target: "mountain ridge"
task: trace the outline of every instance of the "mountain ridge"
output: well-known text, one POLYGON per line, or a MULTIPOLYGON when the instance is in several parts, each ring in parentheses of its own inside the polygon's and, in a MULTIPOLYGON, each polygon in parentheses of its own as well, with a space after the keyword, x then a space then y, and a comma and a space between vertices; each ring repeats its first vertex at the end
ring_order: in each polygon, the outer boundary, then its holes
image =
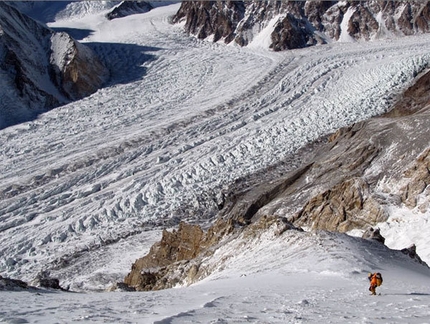
POLYGON ((335 41, 348 41, 368 40, 395 35, 411 35, 417 33, 427 33, 430 29, 430 5, 421 1, 382 1, 372 0, 355 2, 335 1, 290 1, 286 2, 266 1, 183 1, 178 13, 172 18, 174 23, 184 22, 186 32, 195 36, 200 39, 211 37, 214 42, 221 40, 226 43, 233 42, 241 46, 251 45, 257 34, 270 27, 270 48, 276 51, 299 48, 335 41))

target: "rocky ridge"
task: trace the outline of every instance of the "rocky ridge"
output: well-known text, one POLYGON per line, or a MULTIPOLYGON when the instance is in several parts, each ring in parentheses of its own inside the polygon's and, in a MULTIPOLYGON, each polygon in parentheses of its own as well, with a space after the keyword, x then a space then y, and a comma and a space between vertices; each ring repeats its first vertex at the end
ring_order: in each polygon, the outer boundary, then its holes
MULTIPOLYGON (((420 93, 426 94, 429 89, 429 72, 417 77, 417 82, 404 93, 390 113, 343 128, 316 145, 301 168, 284 175, 267 179, 265 183, 249 188, 242 188, 241 192, 227 193, 217 221, 206 233, 198 226, 181 223, 178 230, 171 233, 164 231, 162 241, 153 246, 147 256, 137 260, 124 281, 126 287, 137 290, 155 290, 190 284, 202 279, 215 271, 214 263, 209 261, 220 246, 239 237, 255 238, 272 226, 276 226, 276 236, 288 230, 301 231, 303 227, 313 231, 347 232, 356 229, 364 231, 363 237, 384 243, 384 239, 375 226, 389 217, 386 205, 405 206, 423 212, 427 210, 430 202, 429 188, 430 180, 430 150, 428 146, 430 130, 430 106, 420 93), (420 137, 415 133, 419 129, 420 137)), ((422 263, 413 246, 402 251, 422 263)), ((216 267, 222 267, 222 260, 218 260, 216 267)))
POLYGON ((107 19, 110 20, 127 16, 133 14, 145 13, 153 9, 152 5, 150 3, 143 1, 124 1, 114 8, 107 14, 106 15, 107 19))
POLYGON ((183 2, 178 12, 173 18, 174 23, 185 22, 185 31, 202 39, 210 37, 216 42, 222 40, 226 43, 234 42, 242 46, 246 46, 253 41, 256 35, 266 28, 270 28, 271 37, 270 46, 275 51, 298 48, 340 40, 368 40, 391 35, 409 35, 428 32, 430 28, 430 3, 420 1, 387 1, 372 0, 368 1, 189 1, 183 2))

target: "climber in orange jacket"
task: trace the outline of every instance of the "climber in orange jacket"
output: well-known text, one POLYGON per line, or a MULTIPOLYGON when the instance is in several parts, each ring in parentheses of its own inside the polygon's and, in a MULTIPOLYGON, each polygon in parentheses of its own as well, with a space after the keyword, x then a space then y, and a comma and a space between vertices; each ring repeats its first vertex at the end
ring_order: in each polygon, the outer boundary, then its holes
POLYGON ((383 281, 381 273, 377 272, 379 273, 369 273, 368 278, 370 282, 369 292, 370 290, 372 294, 372 295, 376 295, 376 287, 380 286, 381 285, 383 281))

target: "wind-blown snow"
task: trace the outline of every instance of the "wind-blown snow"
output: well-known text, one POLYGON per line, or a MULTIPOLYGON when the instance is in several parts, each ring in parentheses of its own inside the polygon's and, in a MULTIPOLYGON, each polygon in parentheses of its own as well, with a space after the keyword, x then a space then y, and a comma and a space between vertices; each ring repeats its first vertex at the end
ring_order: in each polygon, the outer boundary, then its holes
MULTIPOLYGON (((83 41, 101 54, 115 77, 109 86, 86 98, 41 115, 37 120, 5 129, 0 132, 0 255, 0 271, 4 275, 30 281, 41 269, 47 269, 75 289, 104 289, 114 282, 123 279, 133 261, 144 254, 155 239, 150 224, 169 218, 174 225, 179 219, 193 219, 203 223, 210 220, 217 212, 216 200, 221 190, 234 180, 274 163, 311 141, 340 127, 384 112, 396 94, 412 82, 414 76, 428 67, 430 35, 364 43, 339 43, 278 53, 258 48, 243 48, 201 41, 185 35, 179 27, 168 24, 168 17, 176 12, 179 5, 156 8, 148 13, 109 21, 101 14, 53 23, 52 27, 78 28, 91 31, 83 41), (62 269, 65 260, 73 263, 67 268, 62 269)), ((132 295, 119 293, 108 295, 3 293, 0 318, 31 318, 49 322, 49 308, 55 298, 54 310, 67 322, 73 313, 73 320, 178 323, 196 315, 196 323, 250 322, 271 323, 315 321, 326 316, 326 307, 335 312, 334 322, 386 322, 381 316, 366 312, 368 308, 395 309, 388 321, 400 318, 421 323, 428 312, 428 288, 412 282, 403 283, 397 276, 411 274, 399 270, 387 283, 391 298, 367 299, 365 272, 346 280, 343 274, 320 273, 304 286, 296 283, 309 278, 308 273, 289 274, 273 272, 268 268, 239 279, 242 269, 234 266, 226 276, 234 279, 209 281, 193 287, 154 293, 132 295), (29 305, 39 305, 25 312, 11 302, 15 299, 27 300, 29 305), (418 313, 417 319, 405 314, 413 309, 418 313), (358 298, 362 311, 351 303, 358 298), (221 308, 225 314, 216 316, 221 308), (83 302, 93 306, 83 307, 83 302)), ((358 270, 367 271, 378 263, 370 263, 358 270)), ((310 270, 314 262, 303 263, 303 268, 310 270)), ((311 260, 319 257, 309 252, 311 260)), ((326 271, 338 266, 335 262, 326 271)))

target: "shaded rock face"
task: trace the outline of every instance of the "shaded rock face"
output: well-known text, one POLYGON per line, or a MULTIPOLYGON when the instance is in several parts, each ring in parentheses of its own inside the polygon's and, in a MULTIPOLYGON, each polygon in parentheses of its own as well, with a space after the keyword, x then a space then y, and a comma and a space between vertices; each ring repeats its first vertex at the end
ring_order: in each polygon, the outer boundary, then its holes
POLYGON ((287 49, 291 49, 300 48, 316 43, 316 40, 312 36, 312 32, 307 30, 307 26, 306 21, 300 20, 294 17, 292 14, 288 13, 284 19, 278 22, 271 36, 272 42, 270 46, 273 50, 278 51, 287 49))
POLYGON ((235 36, 234 32, 238 26, 238 24, 244 17, 245 4, 239 1, 228 1, 224 2, 208 1, 190 1, 188 2, 183 2, 178 12, 173 18, 174 23, 184 20, 186 21, 185 28, 188 32, 197 36, 198 38, 203 39, 212 35, 215 42, 223 38, 227 43, 233 41, 235 36))
POLYGON ((34 280, 33 285, 29 285, 29 284, 23 281, 17 279, 5 278, 0 275, 0 292, 5 290, 10 291, 33 290, 38 290, 37 287, 50 289, 56 289, 66 291, 66 289, 64 289, 60 286, 59 279, 55 278, 51 278, 44 276, 39 276, 34 280))
POLYGON ((184 21, 186 31, 202 39, 212 36, 215 42, 221 39, 226 43, 235 42, 243 47, 251 42, 255 35, 270 25, 271 20, 276 19, 272 32, 270 49, 281 50, 306 47, 312 45, 324 43, 329 40, 339 40, 342 32, 357 40, 368 40, 389 34, 410 35, 420 32, 429 32, 430 12, 429 3, 420 1, 380 1, 376 0, 364 1, 255 1, 189 1, 183 2, 178 12, 173 18, 174 23, 184 21), (342 26, 347 26, 347 30, 342 31, 342 26))
POLYGON ((32 286, 50 289, 56 289, 65 291, 69 288, 65 289, 60 286, 60 282, 58 278, 54 278, 50 276, 49 272, 40 272, 32 282, 32 286))
POLYGON ((128 16, 129 15, 149 12, 149 11, 153 9, 153 8, 148 2, 142 1, 123 1, 116 7, 109 12, 106 16, 109 20, 128 16))
POLYGON ((0 92, 3 100, 0 106, 1 116, 0 125, 1 129, 21 119, 29 118, 32 114, 47 110, 74 100, 80 99, 93 93, 108 79, 109 73, 93 52, 87 47, 75 41, 67 33, 56 33, 24 15, 14 8, 0 1, 0 71, 3 76, 0 92))
POLYGON ((62 93, 64 93, 69 100, 77 100, 87 96, 93 93, 102 86, 107 79, 109 74, 107 70, 102 64, 98 58, 89 48, 75 41, 67 33, 58 33, 51 36, 51 48, 53 52, 50 59, 50 63, 54 65, 55 76, 54 83, 58 85, 62 93), (66 49, 66 51, 62 53, 61 48, 66 49), (59 52, 55 51, 59 48, 59 52), (60 56, 60 62, 58 59, 60 56))

